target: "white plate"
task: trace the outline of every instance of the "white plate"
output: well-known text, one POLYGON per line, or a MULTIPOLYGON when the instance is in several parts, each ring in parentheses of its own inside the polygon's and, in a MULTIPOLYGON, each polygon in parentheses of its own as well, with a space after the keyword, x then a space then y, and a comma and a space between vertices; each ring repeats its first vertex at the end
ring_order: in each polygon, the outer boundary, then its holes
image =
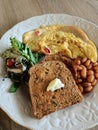
MULTIPOLYGON (((90 128, 98 124, 98 86, 96 87, 94 91, 89 94, 85 96, 84 102, 80 103, 59 111, 53 113, 47 116, 46 116, 40 120, 38 120, 32 117, 32 108, 28 94, 24 93, 24 89, 18 89, 18 91, 17 92, 12 94, 8 92, 9 86, 10 88, 11 83, 10 79, 5 78, 5 81, 2 80, 2 75, 4 72, 4 64, 2 58, 0 58, 0 106, 9 116, 12 119, 19 124, 28 128, 35 130, 81 130, 85 129, 90 128)), ((87 32, 88 36, 94 41, 97 47, 98 47, 98 26, 81 18, 64 14, 46 14, 48 15, 36 16, 38 17, 33 17, 20 23, 19 23, 12 28, 3 35, 0 42, 0 53, 4 51, 6 48, 10 47, 10 42, 9 38, 14 36, 18 39, 21 40, 22 38, 22 34, 27 31, 37 28, 41 25, 58 24, 76 25, 77 26, 81 28, 87 32)))

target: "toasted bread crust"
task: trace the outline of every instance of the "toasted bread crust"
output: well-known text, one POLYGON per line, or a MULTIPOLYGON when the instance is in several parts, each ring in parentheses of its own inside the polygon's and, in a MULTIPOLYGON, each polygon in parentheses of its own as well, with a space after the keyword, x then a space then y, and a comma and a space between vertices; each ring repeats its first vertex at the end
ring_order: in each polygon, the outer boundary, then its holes
POLYGON ((33 113, 34 117, 39 118, 39 119, 48 114, 56 111, 60 109, 64 108, 82 101, 83 99, 83 97, 75 82, 71 73, 67 67, 66 68, 65 64, 60 61, 55 61, 51 60, 53 61, 47 61, 40 63, 36 64, 35 66, 30 69, 29 74, 30 74, 29 87, 30 95, 32 103, 33 109, 33 113), (49 91, 47 91, 47 87, 50 82, 51 81, 56 78, 59 78, 62 82, 64 84, 64 88, 60 89, 57 90, 53 92, 49 91))

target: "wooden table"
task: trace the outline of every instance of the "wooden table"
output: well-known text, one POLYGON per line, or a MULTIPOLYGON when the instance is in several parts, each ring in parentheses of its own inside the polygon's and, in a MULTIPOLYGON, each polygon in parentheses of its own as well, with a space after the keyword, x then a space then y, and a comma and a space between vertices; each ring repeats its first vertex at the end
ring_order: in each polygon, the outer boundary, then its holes
MULTIPOLYGON (((19 22, 33 16, 45 14, 50 13, 64 13, 72 15, 79 16, 88 20, 98 25, 98 0, 0 0, 0 37, 9 29, 14 25, 19 22)), ((0 109, 0 130, 29 130, 19 125, 14 122, 0 109)), ((98 130, 98 126, 94 127, 96 128, 89 129, 92 130, 98 130)))

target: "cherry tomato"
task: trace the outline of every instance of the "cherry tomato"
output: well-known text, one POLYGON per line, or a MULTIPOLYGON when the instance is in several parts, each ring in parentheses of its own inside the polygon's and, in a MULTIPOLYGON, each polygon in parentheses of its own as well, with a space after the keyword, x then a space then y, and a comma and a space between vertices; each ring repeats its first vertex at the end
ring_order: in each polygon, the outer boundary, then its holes
POLYGON ((9 67, 13 66, 15 63, 15 59, 11 58, 7 59, 6 65, 9 67))

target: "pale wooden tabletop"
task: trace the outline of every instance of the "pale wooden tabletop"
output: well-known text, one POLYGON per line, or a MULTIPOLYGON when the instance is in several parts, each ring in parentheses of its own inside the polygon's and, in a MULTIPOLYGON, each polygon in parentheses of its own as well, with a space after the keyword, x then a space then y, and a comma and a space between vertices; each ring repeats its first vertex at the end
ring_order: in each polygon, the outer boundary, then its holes
MULTIPOLYGON (((19 22, 26 19, 31 17, 33 16, 45 14, 50 13, 64 13, 81 17, 86 19, 98 25, 98 0, 0 0, 0 37, 9 29, 14 25, 19 22)), ((14 122, 0 109, 0 130, 29 130, 19 125, 14 122)), ((92 130, 98 130, 98 126, 94 127, 96 128, 89 129, 92 130)))

